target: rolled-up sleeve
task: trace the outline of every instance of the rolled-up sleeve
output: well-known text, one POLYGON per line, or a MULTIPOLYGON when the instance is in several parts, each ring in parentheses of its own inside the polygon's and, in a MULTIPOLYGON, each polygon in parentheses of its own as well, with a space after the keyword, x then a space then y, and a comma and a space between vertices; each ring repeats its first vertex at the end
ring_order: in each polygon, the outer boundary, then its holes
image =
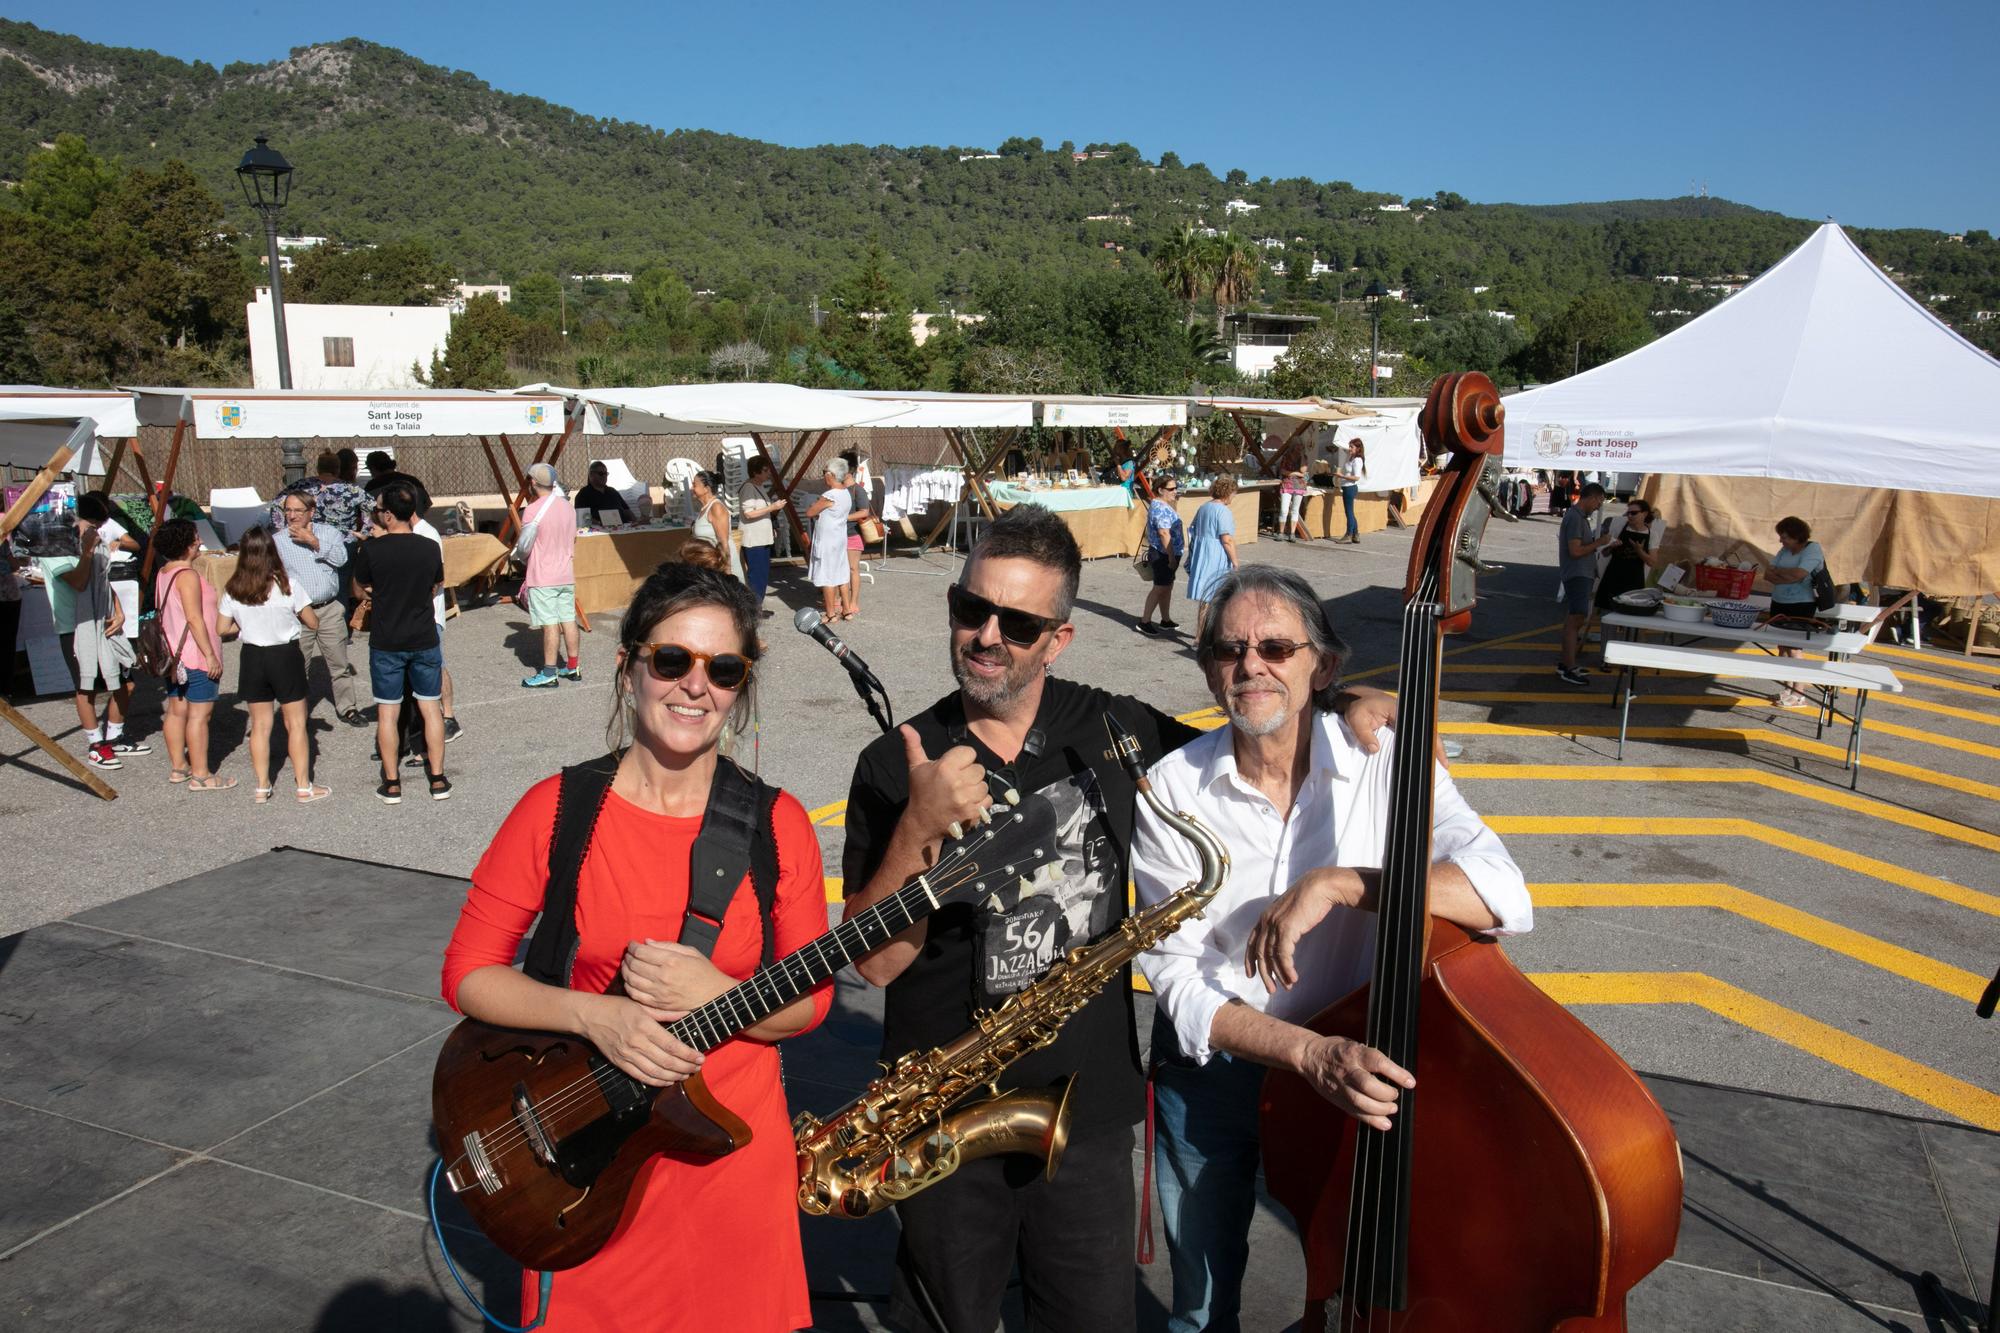
MULTIPOLYGON (((1213 1053, 1208 1041, 1215 1013, 1235 996, 1219 982, 1230 962, 1212 943, 1212 919, 1190 920, 1137 959, 1159 1008, 1174 1029, 1181 1054, 1204 1065, 1213 1053)), ((1142 801, 1139 807, 1130 866, 1139 902, 1146 907, 1161 901, 1195 881, 1200 875, 1200 861, 1189 842, 1164 822, 1142 801)), ((1189 802, 1162 791, 1166 803, 1187 809, 1189 802)))
POLYGON ((349 558, 346 543, 337 530, 328 524, 317 523, 312 526, 314 533, 320 544, 314 558, 320 563, 330 568, 340 568, 346 565, 349 558))
POLYGON ((1463 798, 1446 770, 1440 765, 1435 768, 1437 777, 1433 815, 1432 860, 1447 860, 1459 867, 1498 922, 1490 934, 1510 935, 1530 932, 1533 924, 1532 905, 1521 870, 1498 838, 1463 798))

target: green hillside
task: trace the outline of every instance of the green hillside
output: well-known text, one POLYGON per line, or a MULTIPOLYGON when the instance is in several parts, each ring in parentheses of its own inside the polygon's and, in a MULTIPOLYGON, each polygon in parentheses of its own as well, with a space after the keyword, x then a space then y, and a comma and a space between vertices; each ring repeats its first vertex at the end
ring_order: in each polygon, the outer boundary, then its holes
MULTIPOLYGON (((804 310, 851 302, 861 269, 876 292, 905 308, 986 309, 1007 283, 1088 283, 1107 273, 1152 277, 1157 250, 1184 227, 1223 229, 1255 245, 1264 265, 1236 298, 1331 314, 1375 278, 1405 293, 1390 333, 1412 347, 1428 339, 1429 364, 1510 353, 1592 295, 1615 289, 1624 343, 1673 327, 1717 297, 1679 289, 1666 301, 1653 277, 1757 274, 1805 237, 1814 224, 1711 198, 1532 206, 1472 203, 1447 190, 1418 202, 1336 181, 1251 179, 1166 155, 1150 164, 1128 145, 1047 146, 1034 139, 973 147, 826 146, 797 150, 707 131, 671 131, 591 117, 356 38, 296 50, 283 61, 218 69, 0 21, 0 179, 22 182, 32 157, 68 133, 126 172, 184 162, 236 231, 253 230, 231 172, 255 132, 264 131, 298 169, 286 231, 329 236, 344 246, 418 243, 461 279, 553 285, 556 274, 665 271, 674 275, 664 299, 686 335, 662 352, 687 360, 733 339, 754 338, 781 359, 811 336, 804 310), (1409 320, 1461 320, 1495 309, 1515 316, 1511 330, 1421 329, 1409 320), (685 304, 731 309, 705 332, 685 304)), ((2000 308, 2000 248, 1976 231, 1958 242, 1931 231, 1855 232, 1857 240, 1916 293, 1991 349, 1997 321, 1974 327, 1973 311, 2000 308)), ((551 319, 611 339, 641 315, 636 294, 573 289, 551 319)), ((247 265, 257 248, 245 240, 235 250, 247 265)))

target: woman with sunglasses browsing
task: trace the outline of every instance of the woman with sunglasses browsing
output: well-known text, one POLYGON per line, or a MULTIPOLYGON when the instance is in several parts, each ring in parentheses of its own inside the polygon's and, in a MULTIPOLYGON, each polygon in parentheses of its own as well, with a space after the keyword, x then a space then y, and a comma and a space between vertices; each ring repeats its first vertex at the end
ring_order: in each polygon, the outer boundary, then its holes
MULTIPOLYGON (((766 956, 781 958, 827 930, 821 852, 800 802, 741 773, 718 749, 731 714, 748 711, 758 655, 757 608, 747 588, 725 573, 672 563, 647 578, 621 624, 610 738, 609 788, 584 786, 583 765, 533 786, 511 813, 481 860, 445 958, 442 992, 462 1013, 506 1027, 577 1033, 630 1076, 663 1087, 700 1072, 715 1098, 752 1127, 750 1143, 717 1159, 657 1158, 645 1168, 623 1226, 594 1258, 554 1277, 547 1330, 788 1330, 811 1324, 795 1201, 796 1171, 776 1042, 807 1031, 828 1012, 831 987, 822 987, 702 1056, 662 1027, 749 976, 766 956), (573 955, 566 988, 537 981, 512 966, 520 942, 551 893, 551 847, 560 821, 558 797, 589 832, 575 876, 573 955), (731 896, 708 955, 675 939, 700 934, 689 896, 691 855, 716 850, 731 820, 713 817, 747 784, 758 803, 748 873, 731 896), (591 824, 588 792, 603 792, 591 824)), ((524 1320, 537 1314, 538 1286, 532 1274, 523 1281, 524 1320)))

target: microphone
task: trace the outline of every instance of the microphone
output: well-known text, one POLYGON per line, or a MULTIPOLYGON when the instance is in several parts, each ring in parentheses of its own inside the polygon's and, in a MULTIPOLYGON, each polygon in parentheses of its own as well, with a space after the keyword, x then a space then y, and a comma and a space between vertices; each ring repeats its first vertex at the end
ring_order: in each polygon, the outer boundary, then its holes
POLYGON ((824 624, 821 612, 815 608, 805 607, 797 611, 794 617, 794 627, 800 632, 808 635, 832 653, 856 680, 886 695, 887 691, 863 660, 836 634, 824 624))

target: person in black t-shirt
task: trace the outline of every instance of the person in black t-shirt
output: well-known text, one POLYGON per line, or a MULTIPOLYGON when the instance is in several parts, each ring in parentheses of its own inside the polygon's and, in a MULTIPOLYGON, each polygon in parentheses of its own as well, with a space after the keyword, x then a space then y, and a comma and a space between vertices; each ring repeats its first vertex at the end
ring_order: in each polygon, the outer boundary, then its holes
POLYGON ((633 511, 623 495, 608 485, 608 467, 603 462, 592 462, 588 472, 588 483, 573 495, 572 504, 580 522, 592 522, 591 514, 616 514, 624 524, 635 522, 633 511))
MULTIPOLYGON (((948 596, 951 665, 960 688, 866 748, 856 764, 847 807, 843 866, 850 913, 876 903, 932 864, 951 827, 974 821, 991 802, 990 772, 1024 795, 1044 794, 1060 812, 1062 875, 1005 912, 985 903, 947 905, 859 961, 858 971, 885 991, 884 1059, 941 1045, 973 1026, 973 1015, 1028 987, 1064 951, 1105 935, 1124 917, 1136 792, 1112 753, 1102 717, 1108 712, 1138 741, 1149 764, 1200 733, 1141 702, 1048 675, 1075 634, 1069 620, 1082 566, 1076 541, 1060 518, 1039 506, 1021 505, 992 524, 948 596)), ((1051 1045, 1013 1064, 1001 1087, 1041 1089, 1076 1074, 1070 1138, 1054 1180, 1034 1157, 1006 1155, 966 1161, 954 1174, 896 1206, 902 1226, 891 1318, 903 1327, 957 1330, 995 1328, 1007 1279, 1018 1258, 1031 1327, 1122 1330, 1135 1324, 1133 1128, 1143 1112, 1144 1082, 1128 972, 1070 1019, 1051 1045)))
POLYGON ((375 517, 385 533, 360 544, 351 561, 354 584, 369 614, 371 684, 377 709, 378 752, 385 778, 376 793, 387 805, 401 802, 401 786, 396 767, 400 739, 399 722, 406 687, 423 719, 428 787, 433 800, 448 799, 452 788, 443 771, 444 723, 441 705, 443 663, 432 599, 442 588, 444 576, 440 544, 411 530, 418 506, 414 488, 397 483, 383 487, 375 517))

